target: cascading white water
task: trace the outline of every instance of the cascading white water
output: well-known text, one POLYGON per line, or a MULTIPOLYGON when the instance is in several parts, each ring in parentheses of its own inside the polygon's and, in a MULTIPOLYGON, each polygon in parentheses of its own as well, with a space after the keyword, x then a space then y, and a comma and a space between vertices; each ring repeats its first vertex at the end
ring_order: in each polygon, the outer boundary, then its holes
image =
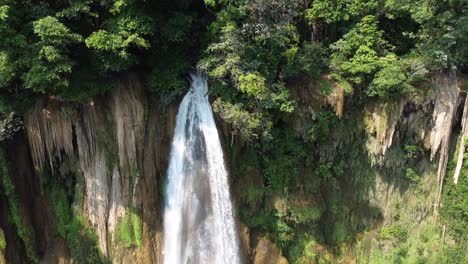
POLYGON ((175 132, 170 157, 164 214, 164 239, 163 258, 165 264, 221 264, 225 263, 234 264, 241 263, 238 236, 232 210, 226 169, 224 164, 223 153, 213 115, 208 99, 208 87, 206 77, 199 74, 192 74, 191 90, 184 97, 177 114, 175 132))

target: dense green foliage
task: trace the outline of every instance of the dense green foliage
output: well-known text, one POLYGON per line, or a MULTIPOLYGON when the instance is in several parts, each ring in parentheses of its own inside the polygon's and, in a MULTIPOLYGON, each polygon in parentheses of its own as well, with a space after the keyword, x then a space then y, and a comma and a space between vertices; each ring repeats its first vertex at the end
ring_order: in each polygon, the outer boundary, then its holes
MULTIPOLYGON (((130 0, 62 0, 58 1, 0 0, 0 141, 7 139, 23 126, 19 115, 41 97, 73 103, 83 103, 112 89, 112 80, 129 72, 136 72, 146 80, 147 92, 155 94, 164 104, 175 100, 188 89, 188 71, 199 70, 208 75, 214 113, 230 126, 231 141, 251 149, 238 172, 239 179, 257 169, 260 181, 242 191, 239 213, 241 220, 254 230, 269 233, 293 263, 325 262, 328 252, 319 245, 327 245, 338 256, 341 249, 357 242, 358 234, 378 229, 378 243, 394 243, 389 252, 377 252, 368 258, 370 263, 458 263, 466 250, 466 177, 461 177, 458 186, 447 181, 441 215, 449 233, 458 244, 453 246, 444 243, 434 226, 427 227, 419 238, 403 225, 371 226, 370 222, 380 217, 373 207, 357 208, 375 183, 376 175, 393 176, 420 199, 427 196, 422 168, 426 154, 419 144, 414 142, 388 150, 395 155, 395 163, 377 169, 370 164, 363 139, 363 105, 369 101, 388 101, 414 97, 427 91, 430 71, 467 70, 468 56, 468 4, 462 0, 208 0, 203 1, 175 0, 144 1, 130 0), (326 110, 321 99, 316 109, 302 109, 294 99, 312 100, 316 98, 300 98, 304 89, 295 87, 298 82, 310 87, 320 98, 332 94, 332 81, 344 88, 349 106, 340 120, 331 108, 326 110), (430 257, 416 246, 441 246, 440 253, 430 257), (296 117, 308 122, 289 127, 296 117), (368 213, 354 219, 362 210, 368 213)), ((61 183, 54 182, 49 186, 58 223, 58 233, 66 240, 73 258, 77 263, 97 263, 103 261, 96 246, 96 237, 72 204, 81 200, 61 183)), ((14 187, 5 170, 4 158, 0 155, 2 186, 8 198, 11 218, 30 258, 36 261, 31 230, 24 226, 14 194, 14 187)), ((114 239, 129 247, 141 246, 141 220, 133 208, 119 223, 114 239)), ((117 161, 117 147, 99 139, 104 146, 108 167, 117 161)), ((112 131, 102 137, 113 138, 112 131)))
POLYGON ((92 228, 88 226, 86 218, 74 215, 65 192, 61 189, 57 188, 51 192, 51 197, 54 202, 54 212, 58 221, 58 234, 65 239, 69 248, 72 259, 77 262, 82 263, 102 263, 103 261, 99 253, 99 250, 97 246, 97 237, 92 228))
POLYGON ((146 78, 149 87, 168 101, 181 94, 187 87, 186 74, 194 66, 207 72, 213 84, 213 93, 219 98, 216 110, 225 121, 232 124, 235 132, 248 140, 269 136, 269 127, 278 114, 294 112, 295 104, 291 99, 286 84, 291 79, 305 76, 325 84, 321 76, 327 72, 349 92, 353 89, 360 94, 388 99, 421 90, 428 70, 465 67, 468 58, 467 41, 467 6, 464 1, 454 0, 436 1, 418 0, 416 4, 407 0, 338 1, 260 0, 240 1, 212 0, 203 2, 186 0, 164 1, 111 0, 105 1, 79 0, 49 1, 1 0, 0 5, 0 93, 10 100, 0 100, 0 111, 24 111, 25 98, 36 98, 38 94, 51 95, 60 100, 84 101, 111 88, 108 81, 115 74, 138 69, 146 78), (239 131, 247 119, 247 131, 239 131), (265 131, 262 136, 257 130, 265 131))
POLYGON ((122 242, 128 247, 137 246, 141 246, 142 242, 142 225, 141 220, 138 214, 134 209, 130 209, 124 217, 119 222, 117 226, 115 234, 117 240, 122 242))
MULTIPOLYGON (((459 182, 455 185, 451 177, 448 178, 444 186, 444 195, 443 206, 441 209, 442 220, 448 225, 448 231, 454 238, 460 248, 466 251, 468 248, 468 224, 467 220, 468 214, 468 203, 466 196, 468 193, 468 170, 468 152, 465 148, 463 168, 461 170, 459 182)), ((448 175, 452 176, 456 165, 457 152, 449 163, 448 175)), ((465 141, 465 146, 468 146, 468 140, 465 141)))
MULTIPOLYGON (((77 183, 74 191, 67 189, 63 183, 61 184, 59 180, 48 177, 45 185, 49 192, 53 205, 53 212, 57 220, 57 232, 66 242, 70 252, 70 255, 74 262, 83 263, 105 263, 104 259, 100 253, 98 246, 98 239, 92 227, 88 223, 86 216, 82 215, 76 205, 81 202, 83 183, 77 183)), ((65 163, 61 170, 64 175, 73 176, 69 174, 75 172, 72 165, 65 163)))
POLYGON ((6 242, 4 233, 2 229, 0 227, 0 251, 4 251, 5 250, 7 245, 6 242))

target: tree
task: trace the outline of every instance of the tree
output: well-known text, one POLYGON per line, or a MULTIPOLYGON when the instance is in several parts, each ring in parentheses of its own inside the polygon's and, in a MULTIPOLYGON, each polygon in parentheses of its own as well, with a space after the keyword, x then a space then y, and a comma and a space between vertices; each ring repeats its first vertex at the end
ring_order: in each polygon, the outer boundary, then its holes
POLYGON ((142 11, 136 7, 134 3, 127 3, 124 1, 117 1, 111 10, 112 16, 102 23, 102 28, 92 33, 86 40, 86 46, 94 51, 96 62, 102 72, 116 71, 121 71, 127 69, 138 62, 138 57, 130 50, 135 49, 150 49, 150 43, 147 37, 152 35, 153 30, 152 23, 152 19, 142 11))
POLYGON ((49 16, 37 20, 33 23, 34 33, 40 38, 39 42, 34 45, 34 57, 31 68, 23 77, 25 87, 41 93, 64 91, 69 85, 69 76, 72 72, 74 61, 69 57, 70 51, 69 47, 82 41, 82 37, 78 34, 74 33, 56 18, 49 16))

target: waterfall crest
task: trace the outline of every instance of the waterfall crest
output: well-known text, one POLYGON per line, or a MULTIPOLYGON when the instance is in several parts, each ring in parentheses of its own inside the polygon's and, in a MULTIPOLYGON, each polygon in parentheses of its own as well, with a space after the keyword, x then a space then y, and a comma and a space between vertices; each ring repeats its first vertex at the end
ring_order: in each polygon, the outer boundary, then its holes
POLYGON ((241 263, 238 236, 232 210, 227 173, 224 162, 222 149, 211 107, 208 100, 208 87, 206 77, 199 74, 191 74, 192 80, 190 91, 184 97, 177 114, 175 132, 171 149, 166 192, 166 200, 164 212, 164 241, 163 256, 165 264, 208 263, 221 264, 225 263, 234 264, 241 263))

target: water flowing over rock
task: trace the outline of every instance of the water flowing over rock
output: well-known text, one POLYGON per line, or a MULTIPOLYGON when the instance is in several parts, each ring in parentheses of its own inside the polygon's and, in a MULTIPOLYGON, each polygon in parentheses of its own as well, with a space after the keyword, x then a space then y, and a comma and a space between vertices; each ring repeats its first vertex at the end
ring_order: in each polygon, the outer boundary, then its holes
POLYGON ((192 75, 191 89, 184 98, 178 112, 168 171, 168 178, 164 216, 164 243, 163 256, 165 264, 200 263, 232 264, 241 263, 240 248, 238 234, 232 211, 227 174, 224 163, 222 148, 207 95, 208 91, 206 76, 192 75))

